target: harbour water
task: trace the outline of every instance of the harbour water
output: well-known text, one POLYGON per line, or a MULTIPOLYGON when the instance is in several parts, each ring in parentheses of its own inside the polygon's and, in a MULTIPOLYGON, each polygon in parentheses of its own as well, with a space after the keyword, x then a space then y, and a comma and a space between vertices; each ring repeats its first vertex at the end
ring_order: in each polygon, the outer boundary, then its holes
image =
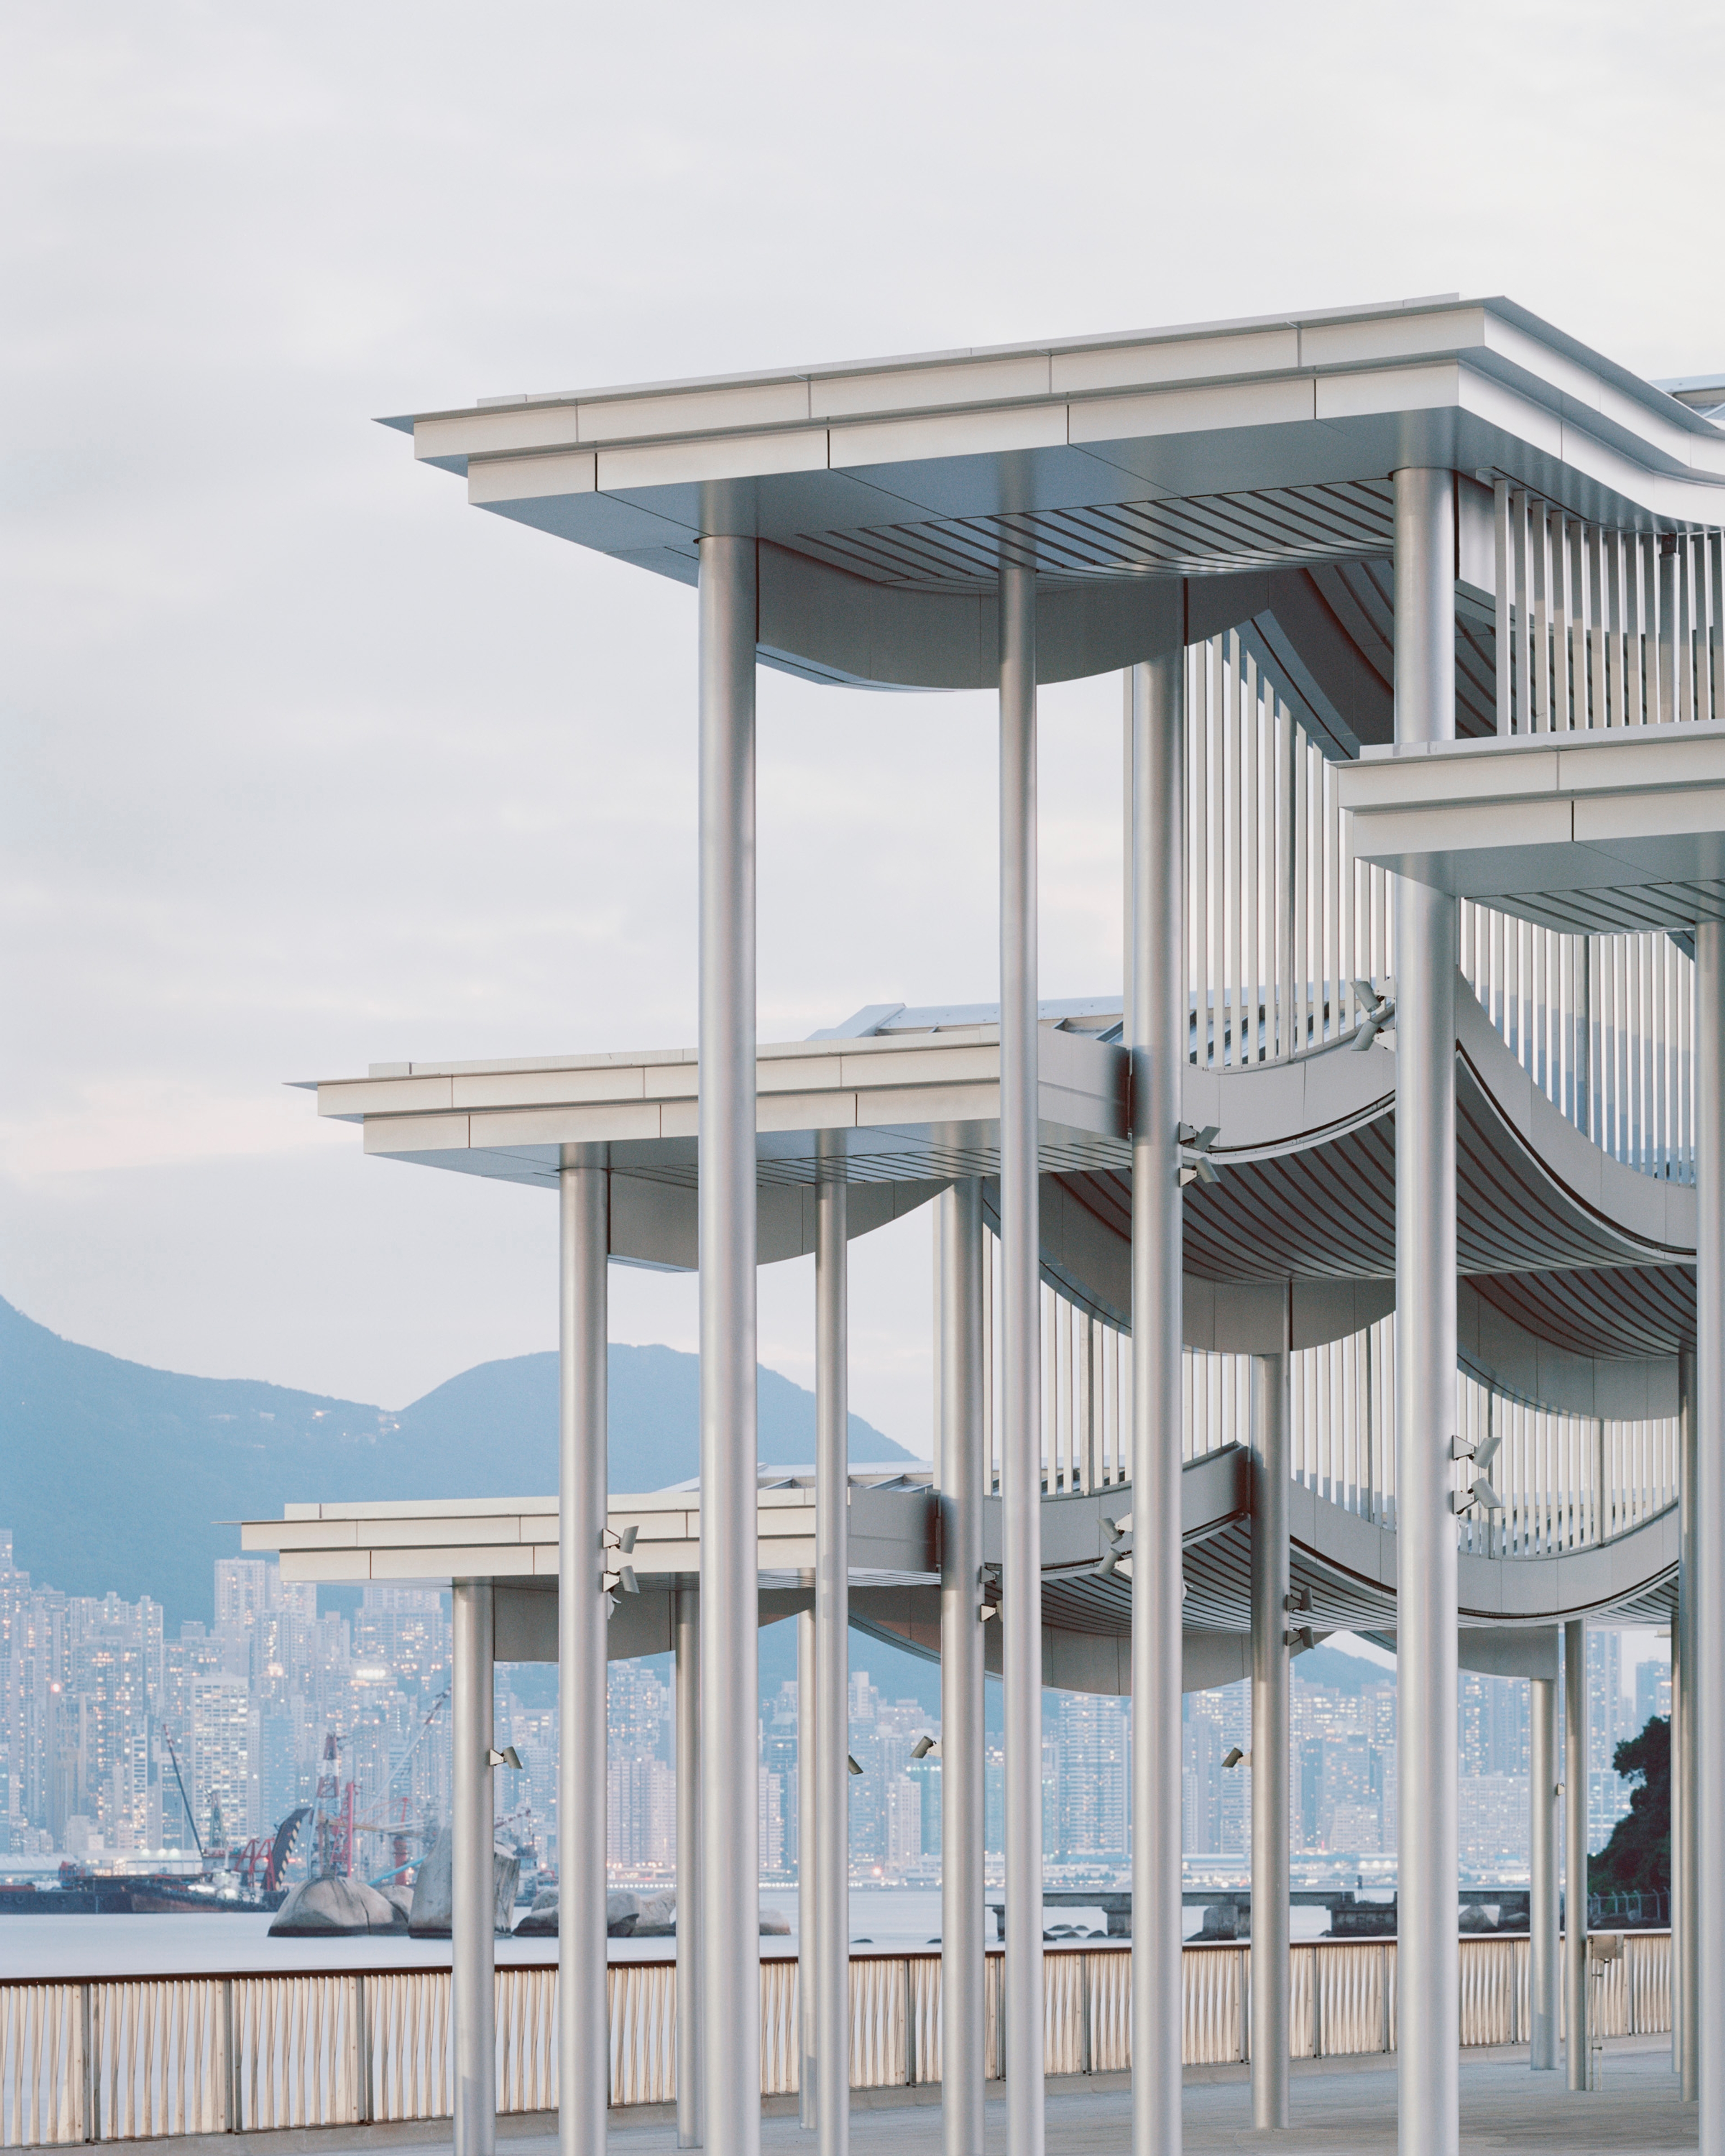
MULTIPOLYGON (((0 1917, 0 1978, 77 1978, 448 1966, 448 1940, 416 1940, 402 1934, 327 1938, 270 1939, 268 1914, 190 1912, 162 1915, 0 1917)), ((938 1890, 856 1887, 850 1897, 853 1953, 903 1953, 930 1951, 941 1933, 938 1890)), ((763 1956, 795 1955, 798 1907, 794 1887, 770 1887, 762 1889, 762 1908, 783 1917, 790 1933, 761 1938, 763 1956)), ((500 1965, 555 1963, 555 1938, 498 1940, 500 1965)), ((613 1960, 652 1960, 673 1957, 672 1938, 611 1940, 613 1960)), ((1048 1922, 1101 1932, 1102 1912, 1061 1907, 1048 1911, 1048 1922)), ((1294 1938, 1317 1937, 1327 1926, 1325 1910, 1297 1908, 1291 1912, 1294 1938)), ((1199 1928, 1203 1911, 1189 1907, 1183 1916, 1188 1936, 1199 1928)))

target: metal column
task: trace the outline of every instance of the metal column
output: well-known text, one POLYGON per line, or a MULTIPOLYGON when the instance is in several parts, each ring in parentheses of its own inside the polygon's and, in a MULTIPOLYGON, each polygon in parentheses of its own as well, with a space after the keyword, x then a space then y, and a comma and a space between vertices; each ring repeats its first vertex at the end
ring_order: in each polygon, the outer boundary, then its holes
POLYGON ((849 1678, 847 1185, 823 1180, 816 1194, 816 1546, 814 1634, 816 1762, 814 1774, 813 2041, 815 2085, 815 2118, 820 2156, 844 2156, 849 2144, 850 2080, 849 1918, 849 1678))
POLYGON ((495 2004, 495 1887, 493 1779, 488 1757, 493 1743, 493 1589, 489 1580, 457 1580, 452 1590, 451 1836, 451 2019, 454 2044, 454 2156, 494 2156, 496 2138, 495 2004))
POLYGON ((1558 1794, 1556 1680, 1530 1680, 1530 1948, 1529 1986, 1531 2021, 1530 2067, 1537 2071, 1557 2069, 1559 2047, 1559 1950, 1557 1808, 1558 1794))
POLYGON ((942 1963, 941 1966, 942 2156, 983 2156, 986 2046, 984 1939, 984 1743, 983 1632, 979 1615, 986 1439, 983 1422, 983 1268, 984 1255, 981 1183, 969 1178, 944 1191, 934 1207, 937 1364, 937 1474, 942 1525, 941 1643, 942 1963))
POLYGON ((817 2123, 814 2028, 816 1969, 816 1933, 813 1917, 816 1893, 814 1873, 814 1822, 818 1804, 817 1743, 815 1733, 815 1619, 813 1607, 799 1612, 796 1619, 798 1708, 797 1794, 798 1961, 799 2079, 799 2125, 811 2130, 817 2123))
POLYGON ((1712 921, 1697 928, 1697 1332, 1692 1553, 1695 1595, 1684 1674, 1693 1727, 1692 1768, 1686 1768, 1691 1840, 1694 1853, 1692 2045, 1698 2071, 1701 2156, 1725 2156, 1725 927, 1712 921))
POLYGON ((607 1654, 603 1551, 607 1518, 608 1173, 605 1166, 567 1157, 560 1173, 560 1430, 558 1863, 558 2039, 560 2156, 604 2156, 608 2101, 609 2026, 607 1989, 606 1856, 607 1654))
POLYGON ((1564 1626, 1564 1863, 1563 1968, 1567 2086, 1572 2091, 1583 2091, 1589 2086, 1587 1940, 1588 1897, 1587 1835, 1588 1812, 1588 1732, 1584 1623, 1575 1620, 1564 1626))
POLYGON ((675 1952, 677 2036, 677 2148, 700 2147, 703 2138, 701 2128, 701 1892, 700 1600, 698 1591, 685 1589, 674 1592, 676 1851, 675 1952))
POLYGON ((1290 1359, 1286 1352, 1253 1358, 1251 1583, 1252 1671, 1251 1709, 1251 1838, 1250 2045, 1254 2128, 1259 2131, 1286 2128, 1289 2116, 1290 1915, 1290 1659, 1288 1651, 1290 1359))
POLYGON ((1674 1964, 1673 2066, 1681 2075, 1684 2101, 1697 2101, 1700 2092, 1698 2024, 1696 1828, 1698 1799, 1696 1784, 1696 1697, 1692 1673, 1695 1666, 1697 1404, 1695 1353, 1686 1348, 1679 1353, 1680 1412, 1680 1561, 1678 1604, 1672 1636, 1671 1671, 1672 1922, 1674 1964))
POLYGON ((1178 1137, 1188 1017, 1184 966, 1184 650, 1178 648, 1132 669, 1131 1024, 1132 1144, 1132 2156, 1177 2156, 1181 2145, 1183 1999, 1181 1865, 1182 1604, 1181 1525, 1183 1256, 1178 1137))
POLYGON ((1043 2156, 1044 2128, 1040 1544, 1041 1463, 1040 1311, 1037 775, 1034 572, 1003 560, 999 572, 1000 1152, 1003 1585, 1001 1611, 1004 1727, 1005 2051, 1007 2071, 1008 2156, 1043 2156))
MULTIPOLYGON (((1669 1748, 1669 1815, 1671 1974, 1670 1989, 1671 2071, 1683 2076, 1688 2000, 1693 1995, 1686 1960, 1691 1932, 1686 1921, 1685 1881, 1686 1867, 1682 1738, 1683 1711, 1681 1585, 1680 1558, 1679 1601, 1671 1630, 1669 1748)), ((1680 1550, 1681 1540, 1681 1435, 1680 1430, 1680 1550)))
POLYGON ((698 1248, 701 1335, 701 1894, 703 2144, 714 2156, 757 2156, 760 2139, 757 1650, 755 702, 757 558, 753 538, 712 535, 700 542, 699 759, 700 933, 698 1248))
MULTIPOLYGON (((1396 1094, 1399 1912, 1399 2146, 1402 2156, 1455 2156, 1459 2139, 1459 1998, 1457 1782, 1457 1536, 1450 1504, 1456 1362, 1455 991, 1457 952, 1455 901, 1425 886, 1403 878, 1396 891, 1396 1094)), ((1395 472, 1394 709, 1398 746, 1450 739, 1455 736, 1454 581, 1455 574, 1454 479, 1448 470, 1405 469, 1395 472)))

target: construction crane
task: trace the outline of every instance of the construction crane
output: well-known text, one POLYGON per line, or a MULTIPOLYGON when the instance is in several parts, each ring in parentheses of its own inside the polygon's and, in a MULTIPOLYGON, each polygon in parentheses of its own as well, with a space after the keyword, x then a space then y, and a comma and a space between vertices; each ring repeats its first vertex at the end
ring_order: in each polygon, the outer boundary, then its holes
MULTIPOLYGON (((401 1799, 402 1820, 393 1822, 356 1822, 354 1830, 393 1834, 394 1842, 393 1866, 367 1881, 374 1887, 384 1885, 411 1867, 406 1845, 408 1835, 408 1815, 410 1800, 405 1794, 401 1799)), ((390 1792, 410 1766, 439 1712, 450 1698, 450 1688, 447 1684, 421 1717, 418 1729, 383 1785, 383 1809, 387 1815, 390 1792)), ((427 1835, 424 1827, 417 1830, 422 1840, 427 1835)))
POLYGON ((194 1812, 182 1773, 170 1730, 163 1724, 162 1733, 167 1747, 186 1820, 193 1833, 198 1856, 202 1858, 204 1853, 203 1842, 198 1835, 194 1812))

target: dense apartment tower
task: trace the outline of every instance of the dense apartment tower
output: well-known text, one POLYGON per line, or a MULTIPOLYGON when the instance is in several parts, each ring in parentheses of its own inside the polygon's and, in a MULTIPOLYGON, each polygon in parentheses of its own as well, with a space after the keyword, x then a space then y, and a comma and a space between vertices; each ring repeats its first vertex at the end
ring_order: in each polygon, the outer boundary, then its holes
POLYGON ((1128 1794, 1130 1768, 1130 1719, 1128 1702, 1114 1697, 1070 1693, 1062 1698, 1060 1716, 1059 1855, 1068 1861, 1092 1858, 1124 1864, 1129 1854, 1128 1794))
POLYGON ((1183 1703, 1182 1805, 1183 1846, 1194 1854, 1243 1854, 1250 1845, 1250 1769, 1244 1759, 1230 1768, 1223 1763, 1231 1752, 1250 1753, 1250 1686, 1239 1683, 1206 1692, 1187 1695, 1183 1703))
POLYGON ((1651 1718, 1670 1719, 1671 1702, 1671 1666, 1668 1659, 1655 1660, 1649 1658, 1640 1662, 1636 1666, 1635 1723, 1637 1732, 1645 1727, 1651 1718))
POLYGON ((1590 1630, 1587 1634, 1586 1687, 1589 1736, 1587 1766, 1589 1839, 1591 1850, 1603 1846, 1617 1820, 1629 1809, 1630 1786, 1616 1775, 1612 1763, 1617 1743, 1630 1734, 1622 1691, 1620 1636, 1615 1630, 1590 1630))

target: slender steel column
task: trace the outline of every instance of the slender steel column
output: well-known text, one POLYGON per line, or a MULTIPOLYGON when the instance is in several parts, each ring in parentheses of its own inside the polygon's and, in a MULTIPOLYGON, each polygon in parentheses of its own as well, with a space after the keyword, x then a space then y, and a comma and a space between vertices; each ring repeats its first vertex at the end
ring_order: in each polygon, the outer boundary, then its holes
POLYGON ((1008 2156, 1043 2156, 1044 2124, 1040 1550, 1041 1462, 1040 1313, 1037 773, 1034 572, 1003 560, 999 573, 1000 779, 1000 1204, 1002 1278, 1003 1537, 1002 1646, 1004 1731, 1005 2055, 1007 2059, 1008 2156))
MULTIPOLYGON (((1675 1613, 1671 1635, 1669 1743, 1670 1748, 1670 1782, 1671 2071, 1681 2077, 1684 2073, 1686 2020, 1692 1987, 1687 1983, 1686 1953, 1690 1933, 1686 1921, 1684 1883, 1686 1867, 1682 1741, 1681 1586, 1680 1576, 1678 1611, 1675 1613)), ((1681 1464, 1680 1450, 1680 1513, 1681 1507, 1681 1464)))
POLYGON ((847 1187, 844 1181, 821 1181, 816 1197, 816 1568, 814 1626, 816 1764, 814 1770, 814 2044, 816 2121, 820 2156, 845 2156, 850 2114, 848 1658, 849 1581, 847 1187))
POLYGON ((1587 2006, 1588 1857, 1588 1729, 1584 1623, 1575 1620, 1564 1626, 1564 1866, 1563 1962, 1567 2087, 1580 2092, 1589 2086, 1587 2006))
POLYGON ((1254 2128, 1260 2131, 1287 2127, 1289 2112, 1290 1913, 1290 1661, 1288 1651, 1290 1359, 1286 1352, 1253 1358, 1251 1605, 1253 1668, 1251 1700, 1251 2065, 1254 2128))
POLYGON ((814 2058, 815 1929, 813 1919, 815 1896, 814 1870, 814 1821, 818 1801, 817 1756, 815 1731, 815 1616, 812 1607, 797 1615, 798 1750, 797 1759, 797 1864, 798 1910, 798 1986, 799 2125, 813 2130, 817 2122, 814 2058))
POLYGON ((1696 1825, 1699 1813, 1696 1779, 1696 1574, 1697 1358, 1692 1348, 1680 1352, 1680 1568, 1678 1603, 1671 1642, 1672 1843, 1672 1927, 1674 1937, 1674 2066, 1681 2074, 1683 2099, 1696 2102, 1701 2094, 1698 2022, 1696 1825))
POLYGON ((1558 1794, 1556 1681, 1553 1679, 1530 1680, 1530 2002, 1531 2017, 1530 2068, 1538 2071, 1555 2070, 1558 2063, 1559 1998, 1558 1967, 1559 1953, 1557 1809, 1558 1794))
POLYGON ((1695 1885, 1691 1929, 1694 1938, 1692 2047, 1697 2061, 1701 2156, 1725 2156, 1725 927, 1711 921, 1697 928, 1697 1312, 1693 1527, 1693 1616, 1685 1670, 1693 1727, 1692 1768, 1686 1769, 1695 1885))
POLYGON ((983 1240, 981 1184, 973 1178, 956 1183, 937 1199, 934 1210, 937 1365, 937 1474, 942 1525, 941 1685, 942 2156, 983 2156, 986 2045, 983 1939, 984 1744, 983 1630, 979 1620, 983 1486, 982 1276, 983 1240))
POLYGON ((495 1888, 493 1777, 487 1757, 493 1743, 493 1589, 490 1580, 457 1580, 452 1591, 451 1814, 451 2016, 454 2050, 454 2144, 455 2156, 495 2156, 496 2117, 495 2010, 495 1888))
MULTIPOLYGON (((1397 1264, 1396 1436, 1398 1487, 1399 2145, 1402 2156, 1455 2156, 1459 2139, 1459 1994, 1457 1792, 1457 1539, 1450 1502, 1456 1353, 1455 987, 1457 952, 1455 901, 1406 878, 1398 885, 1396 1177, 1397 1264)), ((1454 738, 1454 644, 1455 509, 1450 472, 1406 468, 1395 473, 1394 706, 1398 746, 1454 738)))
POLYGON ((700 773, 699 1255, 701 1327, 701 1910, 704 2146, 715 2156, 757 2156, 760 2136, 759 2001, 757 1353, 755 649, 757 635, 756 542, 729 536, 705 537, 700 545, 700 773))
POLYGON ((604 2156, 608 2099, 609 2033, 607 1989, 606 1858, 607 1655, 603 1552, 607 1517, 608 1171, 603 1164, 566 1160, 561 1170, 560 1377, 558 2044, 560 2156, 604 2156))
POLYGON ((1178 1141, 1188 1014, 1184 966, 1184 650, 1178 649, 1133 668, 1132 1025, 1132 2156, 1178 2156, 1182 2139, 1181 1535, 1183 1235, 1178 1141))
POLYGON ((702 2054, 701 1995, 701 1893, 700 1598, 697 1590, 683 1589, 674 1594, 676 1858, 675 1954, 677 2029, 677 2146, 680 2150, 701 2145, 702 2054))

